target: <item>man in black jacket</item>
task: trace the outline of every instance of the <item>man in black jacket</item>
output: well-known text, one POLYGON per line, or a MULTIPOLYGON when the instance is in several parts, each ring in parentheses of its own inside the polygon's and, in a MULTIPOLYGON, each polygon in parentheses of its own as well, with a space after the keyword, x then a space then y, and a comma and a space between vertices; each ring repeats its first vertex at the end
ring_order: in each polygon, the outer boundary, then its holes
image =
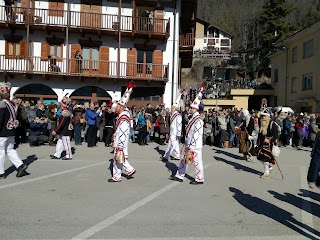
POLYGON ((1 99, 0 104, 0 179, 4 179, 6 177, 4 169, 5 155, 8 155, 9 159, 14 165, 17 169, 17 173, 16 177, 21 177, 25 175, 25 171, 28 166, 22 162, 14 148, 15 140, 15 131, 19 124, 17 117, 17 107, 9 100, 10 96, 11 87, 10 83, 6 82, 0 82, 0 95, 1 99))

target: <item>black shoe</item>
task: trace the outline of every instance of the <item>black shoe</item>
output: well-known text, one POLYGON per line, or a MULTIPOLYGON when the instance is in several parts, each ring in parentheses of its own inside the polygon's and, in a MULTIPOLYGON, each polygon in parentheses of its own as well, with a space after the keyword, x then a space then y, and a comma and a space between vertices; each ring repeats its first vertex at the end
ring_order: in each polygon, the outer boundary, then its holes
POLYGON ((18 172, 16 176, 16 177, 20 177, 24 176, 24 174, 25 170, 29 167, 27 166, 29 165, 23 164, 22 165, 18 167, 17 172, 18 172))
POLYGON ((108 179, 108 182, 112 183, 121 182, 121 179, 120 181, 116 181, 112 179, 108 179))
POLYGON ((145 143, 145 145, 150 145, 147 143, 145 143))
POLYGON ((5 179, 6 177, 6 175, 4 174, 0 174, 0 179, 5 179))
POLYGON ((179 182, 183 182, 183 180, 175 176, 172 176, 168 179, 179 182))
POLYGON ((72 160, 72 158, 63 157, 62 160, 72 160))
POLYGON ((175 160, 179 161, 180 159, 174 157, 170 157, 171 160, 175 160))
POLYGON ((194 180, 190 182, 191 185, 195 185, 204 184, 204 182, 198 182, 194 180))
POLYGON ((50 158, 53 159, 59 159, 59 158, 53 155, 50 155, 50 158))
POLYGON ((168 159, 164 157, 162 157, 162 162, 168 162, 168 159))
POLYGON ((134 170, 134 172, 127 176, 127 179, 132 179, 134 174, 136 173, 136 170, 134 170))

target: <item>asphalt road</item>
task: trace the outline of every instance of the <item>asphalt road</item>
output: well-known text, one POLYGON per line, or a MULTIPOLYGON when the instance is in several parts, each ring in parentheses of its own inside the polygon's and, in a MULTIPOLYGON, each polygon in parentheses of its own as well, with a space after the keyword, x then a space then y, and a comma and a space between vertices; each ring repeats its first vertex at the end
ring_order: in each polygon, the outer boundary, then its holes
MULTIPOLYGON (((264 166, 259 162, 252 163, 241 160, 237 149, 221 149, 205 146, 203 152, 205 171, 205 184, 194 186, 189 184, 189 178, 182 183, 174 182, 168 179, 172 172, 176 171, 178 161, 172 161, 164 165, 160 160, 160 155, 166 148, 153 143, 143 147, 131 143, 129 147, 129 157, 131 164, 138 170, 132 180, 123 179, 121 183, 108 183, 107 180, 110 176, 109 166, 111 157, 110 148, 106 148, 101 144, 95 148, 88 148, 84 145, 76 147, 72 161, 50 160, 49 155, 54 152, 54 148, 47 146, 30 148, 27 144, 21 145, 17 152, 29 165, 29 175, 22 178, 16 178, 8 159, 5 164, 11 174, 5 179, 0 181, 0 239, 114 239, 130 240, 134 239, 171 240, 248 239, 320 239, 320 189, 310 191, 307 186, 306 175, 310 160, 310 148, 298 151, 291 148, 283 149, 278 161, 286 179, 281 180, 281 176, 276 167, 270 179, 260 179, 259 176, 264 166)), ((192 165, 188 170, 191 177, 195 173, 192 165)))

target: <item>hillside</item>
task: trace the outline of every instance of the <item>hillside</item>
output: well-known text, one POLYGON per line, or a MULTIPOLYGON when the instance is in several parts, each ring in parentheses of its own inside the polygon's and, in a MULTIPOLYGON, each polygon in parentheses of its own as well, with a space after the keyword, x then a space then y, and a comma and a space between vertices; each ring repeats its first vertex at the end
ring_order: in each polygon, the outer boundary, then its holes
MULTIPOLYGON (((267 0, 198 0, 198 10, 197 17, 206 21, 213 25, 217 26, 234 35, 233 44, 233 49, 236 50, 241 49, 246 39, 248 29, 247 26, 251 25, 260 12, 263 5, 267 0)), ((286 0, 286 2, 292 11, 287 18, 287 21, 295 25, 297 30, 305 27, 320 19, 320 0, 286 0)))

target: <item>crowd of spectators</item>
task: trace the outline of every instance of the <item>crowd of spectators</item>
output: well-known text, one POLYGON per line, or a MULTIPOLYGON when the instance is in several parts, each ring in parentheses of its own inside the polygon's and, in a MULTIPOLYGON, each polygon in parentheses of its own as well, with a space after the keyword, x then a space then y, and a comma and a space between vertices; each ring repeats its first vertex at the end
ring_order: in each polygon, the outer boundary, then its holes
MULTIPOLYGON (((86 141, 88 147, 96 147, 98 141, 103 142, 107 148, 112 146, 112 138, 115 127, 117 115, 115 114, 111 104, 103 103, 86 102, 82 105, 69 99, 68 105, 68 110, 73 113, 72 121, 74 128, 73 138, 76 145, 82 145, 83 141, 86 141)), ((54 146, 56 140, 52 133, 58 124, 58 120, 61 110, 59 103, 46 105, 39 101, 35 102, 31 101, 22 101, 19 97, 12 100, 18 107, 18 117, 20 124, 16 132, 16 147, 21 143, 29 143, 31 147, 47 144, 54 146)), ((171 109, 162 104, 153 107, 150 103, 145 106, 138 109, 134 106, 129 109, 132 116, 131 123, 130 140, 142 146, 147 145, 153 141, 163 145, 168 141, 171 109)), ((280 130, 279 135, 279 143, 285 146, 291 145, 297 148, 304 146, 313 147, 315 140, 316 134, 320 126, 320 114, 310 114, 306 113, 290 114, 280 113, 274 112, 271 116, 271 120, 275 121, 279 126, 280 130)), ((234 129, 240 126, 242 119, 240 115, 240 111, 228 109, 210 109, 203 112, 203 104, 200 104, 200 111, 204 121, 204 132, 203 139, 205 144, 221 147, 226 147, 225 141, 229 142, 227 147, 237 147, 239 144, 239 137, 234 133, 234 129)), ((183 143, 185 131, 185 127, 190 117, 188 111, 191 99, 194 99, 194 92, 190 91, 181 101, 182 129, 183 135, 181 139, 183 143)), ((261 128, 259 111, 251 111, 251 117, 257 126, 254 130, 258 135, 261 128)))

